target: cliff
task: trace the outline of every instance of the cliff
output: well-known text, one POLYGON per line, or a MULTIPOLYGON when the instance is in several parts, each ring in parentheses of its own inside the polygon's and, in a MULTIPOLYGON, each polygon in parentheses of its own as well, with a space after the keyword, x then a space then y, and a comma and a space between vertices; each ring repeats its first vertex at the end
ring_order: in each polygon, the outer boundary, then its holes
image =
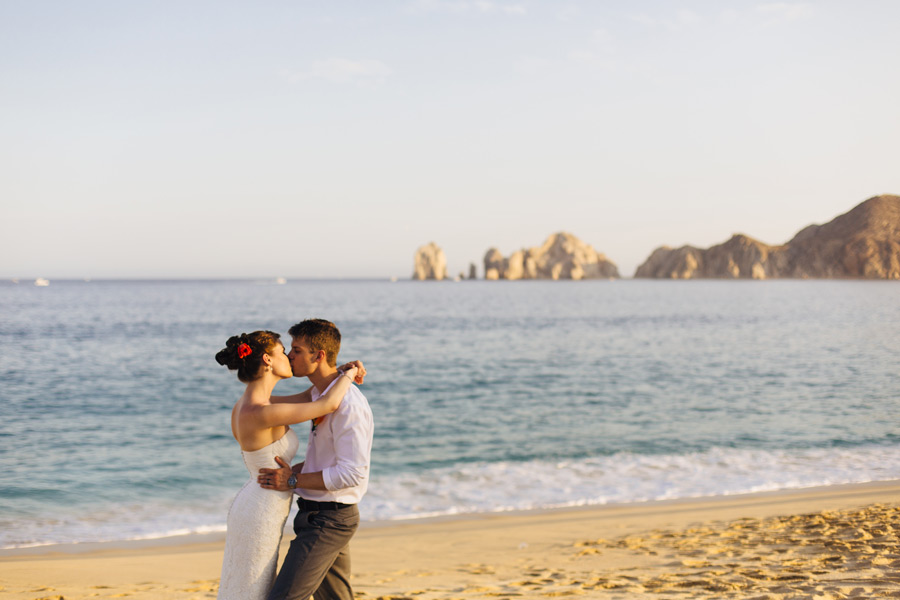
POLYGON ((421 247, 416 252, 414 258, 414 271, 412 277, 415 280, 442 280, 447 278, 447 269, 446 258, 442 249, 433 242, 421 247))
POLYGON ((491 248, 484 257, 485 279, 506 279, 510 280, 527 279, 569 279, 573 280, 607 278, 619 278, 617 266, 590 246, 571 234, 562 232, 549 236, 542 246, 519 250, 506 259, 496 248, 491 248))
POLYGON ((680 279, 703 278, 739 278, 756 279, 779 278, 843 278, 900 279, 900 196, 883 195, 869 199, 825 225, 811 225, 803 229, 784 245, 771 246, 741 234, 735 235, 727 242, 705 249, 688 246, 675 249, 664 246, 656 249, 635 273, 635 278, 665 278, 680 279))
POLYGON ((869 199, 845 214, 824 225, 812 225, 798 232, 787 245, 787 264, 784 277, 816 277, 884 279, 900 279, 900 195, 883 195, 869 199))

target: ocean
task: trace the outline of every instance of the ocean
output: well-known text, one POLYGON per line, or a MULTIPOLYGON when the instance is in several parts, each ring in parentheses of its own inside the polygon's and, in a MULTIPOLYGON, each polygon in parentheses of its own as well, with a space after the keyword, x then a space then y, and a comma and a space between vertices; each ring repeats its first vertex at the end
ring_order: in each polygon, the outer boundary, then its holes
MULTIPOLYGON (((340 360, 363 359, 370 374, 361 389, 374 409, 376 428, 370 489, 359 508, 364 521, 400 520, 445 515, 723 495, 900 478, 900 286, 895 282, 831 281, 479 281, 449 282, 298 280, 279 285, 272 281, 54 281, 47 287, 0 282, 0 548, 143 539, 224 530, 229 501, 248 477, 231 434, 228 415, 244 386, 213 358, 230 335, 264 328, 283 333, 303 318, 325 317, 340 326, 344 340, 340 360)), ((306 389, 306 380, 282 381, 275 392, 285 394, 306 389)), ((310 425, 294 426, 304 442, 310 425)))

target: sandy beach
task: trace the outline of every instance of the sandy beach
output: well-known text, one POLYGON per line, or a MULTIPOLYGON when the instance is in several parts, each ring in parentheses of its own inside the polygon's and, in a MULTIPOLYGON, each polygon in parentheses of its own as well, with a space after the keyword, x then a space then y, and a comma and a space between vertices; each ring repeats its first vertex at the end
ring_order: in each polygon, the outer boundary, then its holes
MULTIPOLYGON (((357 598, 388 600, 413 599, 526 599, 571 596, 617 599, 644 598, 836 599, 900 598, 900 481, 724 497, 576 508, 514 514, 503 513, 398 523, 364 523, 353 543, 354 583, 357 598)), ((222 536, 110 545, 4 551, 0 557, 0 593, 10 600, 77 600, 91 598, 131 598, 137 600, 180 600, 214 598, 220 569, 222 536)))

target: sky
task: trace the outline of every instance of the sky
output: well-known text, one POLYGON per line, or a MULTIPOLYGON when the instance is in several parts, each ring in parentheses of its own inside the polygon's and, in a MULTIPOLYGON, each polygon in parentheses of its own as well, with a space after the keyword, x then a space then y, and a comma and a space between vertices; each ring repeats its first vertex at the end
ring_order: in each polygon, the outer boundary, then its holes
POLYGON ((569 231, 607 256, 626 278, 660 245, 709 247, 739 232, 771 244, 784 243, 807 224, 826 222, 874 195, 900 192, 900 1, 882 0, 801 2, 472 0, 191 2, 0 0, 0 278, 321 278, 411 276, 415 249, 433 241, 445 251, 451 276, 478 264, 492 246, 504 254, 539 245, 553 232, 569 231))

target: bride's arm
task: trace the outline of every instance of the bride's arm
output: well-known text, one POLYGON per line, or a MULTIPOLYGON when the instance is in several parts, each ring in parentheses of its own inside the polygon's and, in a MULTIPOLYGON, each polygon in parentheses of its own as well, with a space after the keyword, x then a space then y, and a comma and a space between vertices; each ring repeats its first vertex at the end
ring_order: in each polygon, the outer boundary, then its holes
POLYGON ((296 403, 282 402, 260 407, 257 415, 259 424, 263 427, 271 427, 294 424, 318 418, 337 410, 357 373, 356 367, 351 367, 348 371, 339 372, 338 379, 325 394, 323 394, 317 402, 304 402, 296 403))
MULTIPOLYGON (((306 390, 296 394, 285 396, 276 396, 274 395, 270 397, 270 402, 274 404, 279 403, 303 403, 312 401, 311 387, 306 390)), ((358 385, 362 385, 367 372, 362 362, 358 360, 341 365, 338 370, 344 372, 348 371, 351 367, 356 367, 357 371, 353 381, 358 385)))
POLYGON ((312 387, 311 387, 304 391, 296 394, 285 396, 276 396, 274 395, 270 397, 270 402, 274 404, 279 403, 297 403, 312 402, 312 395, 311 393, 312 387))

